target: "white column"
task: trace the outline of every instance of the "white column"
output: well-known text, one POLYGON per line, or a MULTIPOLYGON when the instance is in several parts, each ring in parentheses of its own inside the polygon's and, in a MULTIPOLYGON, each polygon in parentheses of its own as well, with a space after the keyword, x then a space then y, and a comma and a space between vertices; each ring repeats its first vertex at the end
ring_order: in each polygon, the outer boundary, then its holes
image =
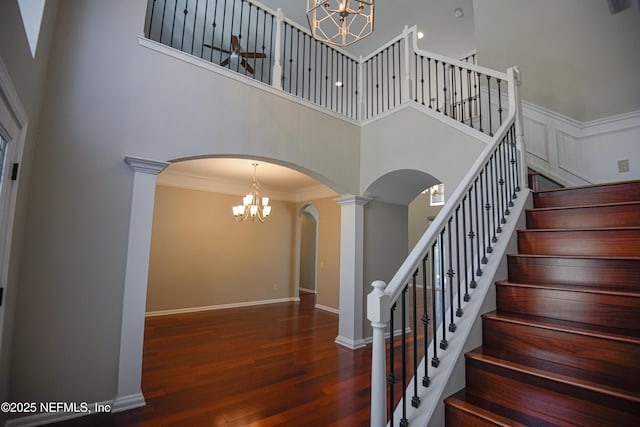
POLYGON ((273 76, 272 85, 273 87, 282 90, 282 69, 281 60, 282 38, 282 28, 284 17, 283 11, 278 7, 276 15, 276 27, 275 44, 274 55, 273 76))
POLYGON ((370 199, 349 195, 335 200, 341 207, 341 232, 340 255, 339 326, 338 336, 335 341, 339 344, 352 349, 360 348, 366 346, 363 337, 363 299, 363 258, 364 236, 364 206, 370 199))
POLYGON ((386 425, 386 359, 385 330, 390 319, 390 297, 383 292, 386 285, 384 281, 374 281, 372 285, 374 289, 367 297, 367 316, 371 323, 373 330, 372 355, 371 390, 371 409, 370 427, 382 427, 386 425))
POLYGON ((141 389, 142 360, 147 283, 156 179, 156 175, 169 164, 168 163, 126 156, 125 161, 134 170, 132 202, 131 206, 123 301, 117 394, 113 404, 113 411, 118 412, 145 405, 141 389))

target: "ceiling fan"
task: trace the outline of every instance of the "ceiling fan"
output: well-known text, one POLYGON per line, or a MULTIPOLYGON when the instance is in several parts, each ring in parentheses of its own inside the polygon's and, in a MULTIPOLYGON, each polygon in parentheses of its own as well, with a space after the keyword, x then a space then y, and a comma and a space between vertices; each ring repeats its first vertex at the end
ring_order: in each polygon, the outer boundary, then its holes
POLYGON ((266 58, 266 54, 258 52, 249 52, 243 51, 240 47, 238 35, 231 35, 231 50, 226 49, 208 44, 204 44, 202 46, 228 54, 230 55, 219 64, 222 66, 227 66, 231 59, 240 58, 240 65, 246 69, 249 73, 253 74, 255 69, 245 60, 248 58, 266 58))

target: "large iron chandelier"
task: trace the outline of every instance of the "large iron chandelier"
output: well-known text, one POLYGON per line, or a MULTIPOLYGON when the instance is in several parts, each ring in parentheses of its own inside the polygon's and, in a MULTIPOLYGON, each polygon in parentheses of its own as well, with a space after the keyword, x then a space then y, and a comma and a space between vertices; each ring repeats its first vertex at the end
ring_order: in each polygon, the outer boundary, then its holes
POLYGON ((370 35, 373 31, 374 0, 307 0, 307 17, 313 37, 319 41, 338 46, 345 46, 356 42, 370 35))
POLYGON ((232 208, 234 217, 238 221, 243 221, 249 218, 253 221, 257 218, 261 223, 265 221, 270 214, 271 210, 271 206, 268 205, 269 201, 269 197, 260 197, 259 191, 260 185, 256 178, 256 169, 259 163, 251 163, 254 169, 253 174, 252 188, 250 192, 243 197, 243 204, 234 206, 232 208))

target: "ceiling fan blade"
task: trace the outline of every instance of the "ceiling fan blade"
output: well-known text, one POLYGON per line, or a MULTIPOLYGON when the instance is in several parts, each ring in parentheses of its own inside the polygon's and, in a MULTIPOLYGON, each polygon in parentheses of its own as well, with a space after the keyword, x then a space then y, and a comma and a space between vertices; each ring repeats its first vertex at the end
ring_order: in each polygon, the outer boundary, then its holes
POLYGON ((240 56, 247 58, 266 58, 266 54, 257 52, 243 52, 239 54, 241 55, 240 56))
POLYGON ((233 35, 232 34, 231 39, 232 51, 237 52, 239 51, 239 41, 237 36, 233 35))
POLYGON ((254 74, 254 69, 247 63, 245 59, 242 59, 240 63, 249 73, 254 74))
POLYGON ((229 64, 230 57, 228 57, 219 64, 224 67, 225 66, 229 64))
POLYGON ((204 45, 203 43, 203 47, 209 48, 210 49, 219 51, 225 53, 230 54, 231 52, 225 49, 210 45, 205 43, 204 45))

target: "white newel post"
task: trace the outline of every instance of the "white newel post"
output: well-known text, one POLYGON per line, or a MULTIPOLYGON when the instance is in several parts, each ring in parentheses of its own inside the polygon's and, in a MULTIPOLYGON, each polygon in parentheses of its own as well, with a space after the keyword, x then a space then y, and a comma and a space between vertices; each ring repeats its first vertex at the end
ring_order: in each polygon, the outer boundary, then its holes
MULTIPOLYGON (((410 42, 408 26, 405 26, 403 30, 404 46, 404 73, 402 85, 402 99, 406 102, 411 100, 411 85, 410 62, 410 42)), ((412 35, 415 37, 415 34, 412 35)))
POLYGON ((156 175, 168 165, 169 163, 127 156, 125 161, 134 171, 127 254, 124 285, 117 393, 113 403, 113 411, 118 412, 145 405, 141 389, 141 380, 146 297, 150 248, 156 179, 156 175))
POLYGON ((519 91, 519 87, 521 84, 521 77, 519 67, 512 67, 507 70, 510 86, 513 82, 513 100, 516 114, 515 119, 516 147, 517 152, 520 158, 519 159, 521 166, 519 179, 521 184, 521 188, 523 189, 528 187, 528 178, 526 158, 526 148, 524 138, 524 127, 523 120, 522 105, 519 91))
POLYGON ((335 342, 348 348, 353 349, 364 347, 363 330, 364 298, 363 275, 364 223, 364 206, 370 199, 351 195, 347 195, 335 200, 341 207, 340 258, 339 320, 339 330, 335 342))
POLYGON ((386 284, 382 281, 375 281, 372 283, 373 291, 367 296, 367 317, 371 322, 373 330, 372 353, 371 390, 371 412, 370 427, 382 427, 386 425, 386 358, 385 331, 390 318, 390 297, 384 291, 386 284))
POLYGON ((277 89, 282 90, 282 67, 281 62, 282 28, 284 19, 284 15, 282 9, 278 8, 276 15, 276 20, 277 24, 276 26, 275 47, 274 56, 273 75, 272 86, 277 89))

